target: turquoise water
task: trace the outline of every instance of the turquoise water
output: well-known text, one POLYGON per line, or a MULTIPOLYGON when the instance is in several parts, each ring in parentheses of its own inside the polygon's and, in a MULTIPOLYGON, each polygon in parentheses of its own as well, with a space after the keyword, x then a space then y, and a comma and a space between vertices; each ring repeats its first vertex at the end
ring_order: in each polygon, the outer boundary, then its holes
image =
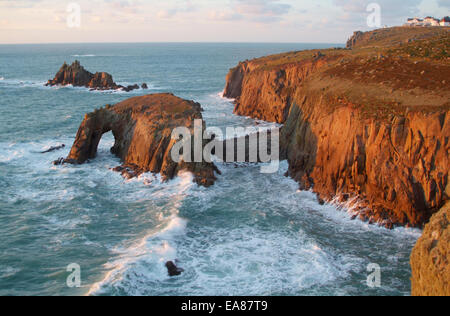
POLYGON ((329 47, 333 45, 279 44, 73 44, 67 45, 40 45, 0 46, 0 295, 342 295, 409 295, 409 255, 420 231, 400 229, 390 231, 351 220, 346 210, 332 205, 319 206, 313 193, 299 191, 295 182, 283 176, 288 164, 283 162, 279 173, 269 175, 260 174, 258 166, 218 165, 223 173, 214 187, 207 189, 192 185, 191 175, 185 174, 168 183, 161 183, 159 177, 150 174, 127 182, 109 169, 121 163, 108 152, 113 143, 113 135, 105 135, 100 144, 98 157, 90 163, 80 166, 55 167, 50 163, 59 157, 67 155, 84 114, 106 104, 119 102, 129 97, 154 92, 169 92, 201 103, 208 126, 248 126, 257 124, 252 119, 233 116, 233 103, 220 97, 228 70, 242 60, 286 51, 329 47), (147 82, 150 91, 118 92, 91 92, 83 88, 47 88, 42 85, 54 75, 64 61, 73 62, 77 58, 89 71, 108 71, 120 85, 147 82), (374 262, 381 267, 381 287, 374 289, 367 286, 367 265, 374 262), (65 282, 70 273, 65 270, 72 262, 81 266, 81 288, 69 288, 65 282), (186 273, 176 278, 169 278, 163 264, 168 260, 177 260, 186 273), (68 145, 64 150, 46 154, 38 153, 58 144, 68 145))

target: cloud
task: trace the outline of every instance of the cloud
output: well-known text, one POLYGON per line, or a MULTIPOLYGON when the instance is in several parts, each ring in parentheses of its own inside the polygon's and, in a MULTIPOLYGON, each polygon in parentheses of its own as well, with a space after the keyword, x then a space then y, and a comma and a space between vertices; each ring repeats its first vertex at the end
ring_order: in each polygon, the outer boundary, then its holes
POLYGON ((244 19, 242 18, 244 17, 240 14, 235 12, 229 11, 218 11, 214 10, 209 12, 209 16, 210 20, 221 21, 236 21, 244 19))
POLYGON ((288 13, 292 7, 292 6, 288 4, 280 3, 279 0, 237 0, 235 5, 235 9, 238 13, 243 14, 265 16, 280 16, 288 13))
POLYGON ((450 8, 450 0, 438 0, 438 6, 441 7, 446 8, 450 8))
POLYGON ((422 0, 375 0, 333 0, 335 5, 342 8, 345 12, 354 13, 366 13, 367 8, 369 4, 374 3, 379 4, 382 10, 382 15, 393 16, 408 16, 418 12, 419 10, 419 6, 422 2, 422 0))
POLYGON ((29 8, 33 7, 39 3, 45 1, 43 0, 0 0, 0 6, 8 8, 29 8))
POLYGON ((404 23, 407 18, 415 16, 420 13, 420 6, 423 0, 333 0, 333 4, 340 9, 342 12, 336 16, 335 21, 340 23, 342 25, 347 25, 356 28, 367 28, 367 16, 371 13, 367 11, 369 4, 374 3, 378 4, 381 9, 381 19, 382 25, 400 25, 404 23))
POLYGON ((177 2, 179 3, 176 5, 170 6, 170 7, 159 10, 157 14, 157 17, 161 19, 169 19, 174 17, 180 13, 186 13, 193 12, 197 11, 197 6, 193 4, 190 0, 185 0, 187 1, 182 1, 182 3, 177 2))
POLYGON ((210 12, 209 16, 211 20, 226 21, 230 21, 245 20, 250 22, 263 23, 273 23, 282 21, 284 16, 288 14, 293 7, 289 4, 281 3, 280 0, 232 0, 231 5, 231 10, 223 10, 225 11, 215 10, 210 12))

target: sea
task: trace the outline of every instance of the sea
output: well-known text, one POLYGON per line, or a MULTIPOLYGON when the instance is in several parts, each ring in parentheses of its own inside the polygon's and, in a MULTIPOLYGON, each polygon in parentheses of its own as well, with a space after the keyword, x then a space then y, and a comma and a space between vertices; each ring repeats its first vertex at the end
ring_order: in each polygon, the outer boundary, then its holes
POLYGON ((185 43, 141 43, 137 44, 80 44, 0 45, 0 295, 76 295, 111 296, 146 295, 156 296, 213 295, 227 296, 384 295, 411 295, 409 253, 422 232, 414 229, 398 228, 391 231, 356 220, 351 220, 352 206, 334 203, 320 205, 312 192, 300 191, 297 183, 284 176, 289 164, 282 160, 279 172, 272 174, 261 174, 257 164, 217 164, 222 173, 213 187, 205 188, 195 185, 188 172, 171 181, 164 183, 158 175, 146 174, 136 179, 126 180, 110 169, 121 164, 109 151, 115 141, 111 134, 103 135, 96 158, 84 165, 52 166, 52 160, 67 156, 84 115, 107 104, 113 104, 135 96, 169 91, 180 97, 197 101, 204 109, 203 116, 208 126, 225 127, 271 126, 273 124, 233 115, 233 101, 222 97, 227 72, 241 61, 271 54, 317 48, 322 49, 343 45, 328 44, 185 43), (64 62, 71 63, 76 60, 91 72, 103 71, 111 73, 118 84, 148 83, 149 90, 99 92, 77 87, 44 87, 45 81, 52 78, 64 62), (164 264, 171 259, 186 272, 177 277, 169 277, 164 264), (48 149, 63 144, 67 146, 58 152, 42 153, 48 149))

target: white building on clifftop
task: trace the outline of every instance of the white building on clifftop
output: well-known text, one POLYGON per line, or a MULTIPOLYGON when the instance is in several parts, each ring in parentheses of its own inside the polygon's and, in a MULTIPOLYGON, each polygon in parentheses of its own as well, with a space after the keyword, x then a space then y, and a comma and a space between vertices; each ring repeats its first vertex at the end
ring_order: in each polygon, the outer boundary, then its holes
POLYGON ((440 26, 440 20, 433 17, 429 17, 431 16, 424 18, 424 22, 425 26, 440 26))
POLYGON ((448 17, 444 17, 440 22, 440 26, 450 26, 450 17, 446 16, 448 17))
POLYGON ((449 17, 445 17, 441 20, 435 18, 430 16, 429 16, 424 19, 417 18, 409 18, 406 23, 405 26, 419 27, 424 27, 443 26, 450 26, 450 19, 449 17))

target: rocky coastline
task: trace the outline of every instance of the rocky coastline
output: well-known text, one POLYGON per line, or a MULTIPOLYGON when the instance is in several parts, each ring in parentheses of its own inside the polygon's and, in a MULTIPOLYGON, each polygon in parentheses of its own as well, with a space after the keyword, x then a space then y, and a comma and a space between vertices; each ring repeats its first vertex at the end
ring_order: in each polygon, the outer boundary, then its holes
MULTIPOLYGON (((449 250, 449 215, 450 92, 448 88, 449 58, 438 53, 423 55, 414 53, 429 45, 437 45, 450 36, 450 30, 441 29, 436 33, 422 30, 393 28, 364 33, 358 31, 349 41, 346 49, 336 49, 293 52, 242 62, 229 71, 223 96, 235 99, 235 114, 282 124, 280 139, 281 159, 287 159, 289 164, 287 175, 298 181, 301 190, 314 190, 321 204, 337 199, 341 202, 357 201, 354 218, 391 229, 400 226, 425 228, 423 236, 418 242, 411 257, 413 295, 450 295, 449 250)), ((200 104, 178 98, 171 94, 159 94, 132 98, 87 114, 81 124, 69 156, 58 160, 54 164, 82 164, 95 157, 99 141, 104 133, 112 131, 116 142, 111 150, 124 164, 113 169, 128 179, 146 172, 160 173, 165 180, 171 179, 184 170, 192 172, 196 183, 207 187, 213 185, 220 172, 214 164, 205 162, 189 163, 171 161, 170 152, 176 142, 170 135, 175 127, 184 126, 193 132, 195 120, 202 119, 200 104)), ((59 84, 81 85, 94 89, 118 88, 109 74, 88 74, 77 62, 70 66, 64 65, 50 85, 59 84)), ((180 273, 172 262, 167 264, 170 275, 180 273)))
MULTIPOLYGON (((379 43, 375 40, 369 42, 370 50, 366 48, 348 50, 334 49, 323 51, 294 52, 243 62, 229 71, 224 96, 235 99, 235 114, 283 124, 280 141, 282 154, 289 162, 289 175, 297 181, 302 189, 313 189, 324 201, 357 199, 359 203, 359 216, 362 220, 392 228, 396 226, 422 227, 445 203, 449 196, 448 187, 450 120, 450 93, 446 81, 450 65, 447 60, 412 59, 389 53, 395 46, 373 48, 379 43)), ((378 41, 389 37, 389 32, 382 36, 381 31, 376 31, 378 41)), ((416 45, 424 45, 419 40, 416 45)))
POLYGON ((288 175, 297 181, 302 189, 311 189, 318 194, 320 200, 357 201, 358 213, 352 217, 390 228, 401 226, 425 228, 411 256, 412 278, 412 296, 450 296, 449 184, 450 122, 450 92, 448 88, 448 74, 450 70, 449 44, 450 30, 433 28, 392 28, 363 33, 357 31, 347 44, 347 49, 287 53, 244 62, 229 71, 224 96, 235 99, 235 113, 282 124, 281 141, 282 156, 288 159, 289 165, 288 175))

